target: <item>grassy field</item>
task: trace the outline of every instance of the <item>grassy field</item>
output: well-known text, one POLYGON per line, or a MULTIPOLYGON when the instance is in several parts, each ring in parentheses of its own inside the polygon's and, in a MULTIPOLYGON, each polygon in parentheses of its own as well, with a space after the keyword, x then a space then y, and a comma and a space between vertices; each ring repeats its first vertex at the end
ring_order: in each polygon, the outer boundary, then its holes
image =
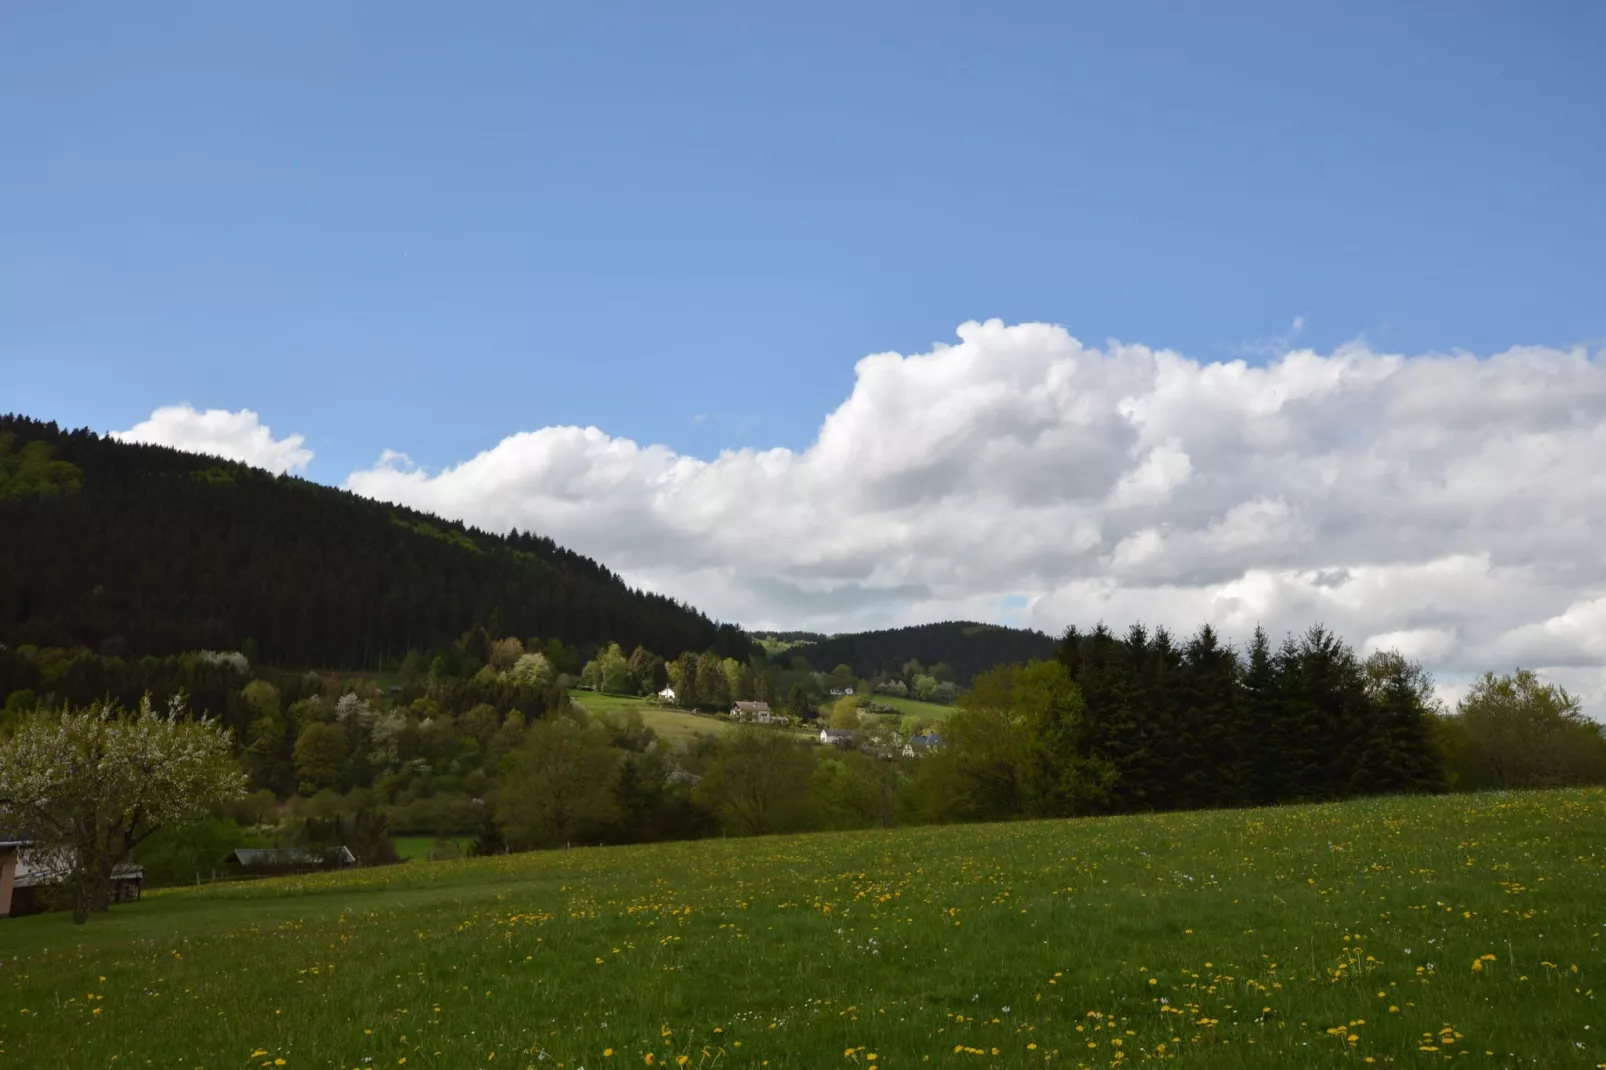
POLYGON ((733 726, 730 722, 712 716, 692 713, 653 704, 644 698, 604 694, 588 691, 570 691, 571 701, 594 714, 620 712, 633 709, 641 715, 643 722, 667 742, 677 743, 682 742, 700 733, 721 735, 730 731, 733 726))
POLYGON ((895 708, 902 714, 918 714, 926 717, 939 725, 951 715, 955 707, 912 699, 880 694, 870 696, 872 701, 895 708))
MULTIPOLYGON (((404 861, 422 861, 436 842, 436 836, 395 836, 394 840, 398 853, 404 861)), ((460 851, 465 851, 473 839, 469 837, 457 837, 456 842, 460 851)))
MULTIPOLYGON (((593 714, 622 712, 626 710, 634 710, 640 714, 645 725, 653 729, 659 737, 670 743, 680 743, 698 734, 724 735, 737 727, 734 722, 706 714, 699 714, 657 705, 644 698, 605 694, 589 691, 575 690, 570 692, 571 701, 593 714)), ((815 730, 798 730, 794 732, 801 737, 816 735, 815 730)), ((785 731, 785 727, 778 727, 777 731, 785 731)))
POLYGON ((75 929, 63 915, 0 921, 0 1063, 33 1068, 100 1067, 621 1067, 1114 1067, 1170 1058, 1194 1067, 1426 1066, 1465 1061, 1492 1067, 1596 1067, 1606 1063, 1606 1011, 1596 993, 1606 976, 1606 791, 1373 800, 1333 806, 833 834, 583 850, 407 866, 157 893, 75 929))

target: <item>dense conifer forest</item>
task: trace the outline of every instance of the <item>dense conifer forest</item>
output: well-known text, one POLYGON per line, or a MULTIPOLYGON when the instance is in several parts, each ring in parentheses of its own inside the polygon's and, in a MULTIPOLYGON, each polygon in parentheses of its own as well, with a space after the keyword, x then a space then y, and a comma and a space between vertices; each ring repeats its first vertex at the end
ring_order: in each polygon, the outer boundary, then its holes
MULTIPOLYGON (((1022 662, 1052 656, 1056 641, 1039 631, 960 621, 836 635, 789 649, 784 656, 802 655, 814 667, 826 670, 841 663, 849 666, 857 676, 868 679, 897 670, 912 658, 927 666, 946 663, 959 681, 966 682, 981 672, 1003 663, 1022 662)), ((807 633, 775 633, 780 637, 807 633)))
POLYGON ((720 626, 683 602, 632 589, 604 566, 536 534, 496 535, 296 478, 157 446, 127 444, 19 416, 0 417, 0 644, 90 648, 104 654, 165 655, 200 649, 240 650, 265 664, 359 670, 399 663, 409 651, 435 652, 479 624, 499 635, 558 637, 573 647, 594 648, 611 641, 666 652, 713 650, 745 659, 751 644, 735 626, 720 626))

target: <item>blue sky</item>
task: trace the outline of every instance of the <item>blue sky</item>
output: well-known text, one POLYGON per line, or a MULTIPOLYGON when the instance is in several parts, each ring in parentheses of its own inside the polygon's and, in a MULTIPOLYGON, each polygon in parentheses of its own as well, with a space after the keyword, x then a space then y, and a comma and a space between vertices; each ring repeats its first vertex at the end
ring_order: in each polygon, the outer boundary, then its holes
POLYGON ((853 362, 870 352, 922 352, 969 318, 1056 322, 1090 343, 1112 337, 1177 348, 1202 361, 1263 353, 1303 318, 1297 342, 1324 350, 1358 336, 1389 352, 1576 344, 1606 337, 1606 66, 1603 4, 404 4, 160 4, 6 6, 0 32, 0 406, 101 429, 128 428, 162 404, 257 410, 276 432, 302 432, 317 455, 307 473, 331 483, 392 447, 433 468, 463 460, 514 431, 577 423, 706 458, 729 446, 805 446, 853 386, 853 362))

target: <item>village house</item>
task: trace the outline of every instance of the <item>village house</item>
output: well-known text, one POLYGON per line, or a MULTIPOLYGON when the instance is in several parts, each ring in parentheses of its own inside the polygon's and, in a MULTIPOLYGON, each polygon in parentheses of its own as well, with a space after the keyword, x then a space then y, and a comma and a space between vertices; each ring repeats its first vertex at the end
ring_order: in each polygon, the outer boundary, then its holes
POLYGON ((821 728, 819 735, 819 741, 823 744, 831 745, 845 749, 850 747, 855 743, 856 733, 850 730, 844 729, 821 728))
POLYGON ((904 757, 921 757, 945 746, 944 740, 933 730, 929 733, 913 735, 903 746, 902 753, 904 757))
POLYGON ((733 704, 730 714, 731 719, 761 725, 787 724, 787 717, 772 712, 767 702, 759 701, 739 701, 733 704))
POLYGON ((667 686, 656 693, 658 698, 668 702, 673 703, 676 699, 676 692, 673 687, 667 686))

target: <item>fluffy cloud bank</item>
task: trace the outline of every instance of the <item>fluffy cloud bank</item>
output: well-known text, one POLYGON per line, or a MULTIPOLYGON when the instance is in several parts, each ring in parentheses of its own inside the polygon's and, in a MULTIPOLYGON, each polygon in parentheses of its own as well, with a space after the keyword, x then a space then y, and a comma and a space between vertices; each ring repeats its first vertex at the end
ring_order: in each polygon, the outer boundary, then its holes
POLYGON ((261 423, 258 414, 248 409, 235 412, 214 409, 201 412, 187 404, 159 408, 146 420, 125 431, 112 431, 111 437, 120 441, 161 445, 242 462, 278 473, 303 470, 313 459, 313 451, 303 447, 304 437, 296 434, 276 440, 267 426, 261 423))
POLYGON ((512 436, 458 466, 428 474, 393 453, 347 479, 349 489, 499 529, 532 528, 606 562, 634 580, 748 625, 846 629, 967 616, 1059 629, 1070 623, 1147 621, 1185 631, 1206 620, 1239 639, 1263 622, 1275 635, 1321 619, 1362 647, 1399 647, 1453 680, 1517 662, 1541 668, 1598 703, 1606 700, 1606 467, 1606 364, 1585 351, 1521 348, 1482 358, 1464 354, 1403 357, 1352 344, 1329 354, 1294 350, 1264 364, 1204 362, 1138 345, 1086 346, 1058 326, 993 322, 962 325, 958 343, 918 355, 876 354, 859 361, 855 387, 805 451, 740 449, 707 461, 580 427, 549 427, 512 436))

